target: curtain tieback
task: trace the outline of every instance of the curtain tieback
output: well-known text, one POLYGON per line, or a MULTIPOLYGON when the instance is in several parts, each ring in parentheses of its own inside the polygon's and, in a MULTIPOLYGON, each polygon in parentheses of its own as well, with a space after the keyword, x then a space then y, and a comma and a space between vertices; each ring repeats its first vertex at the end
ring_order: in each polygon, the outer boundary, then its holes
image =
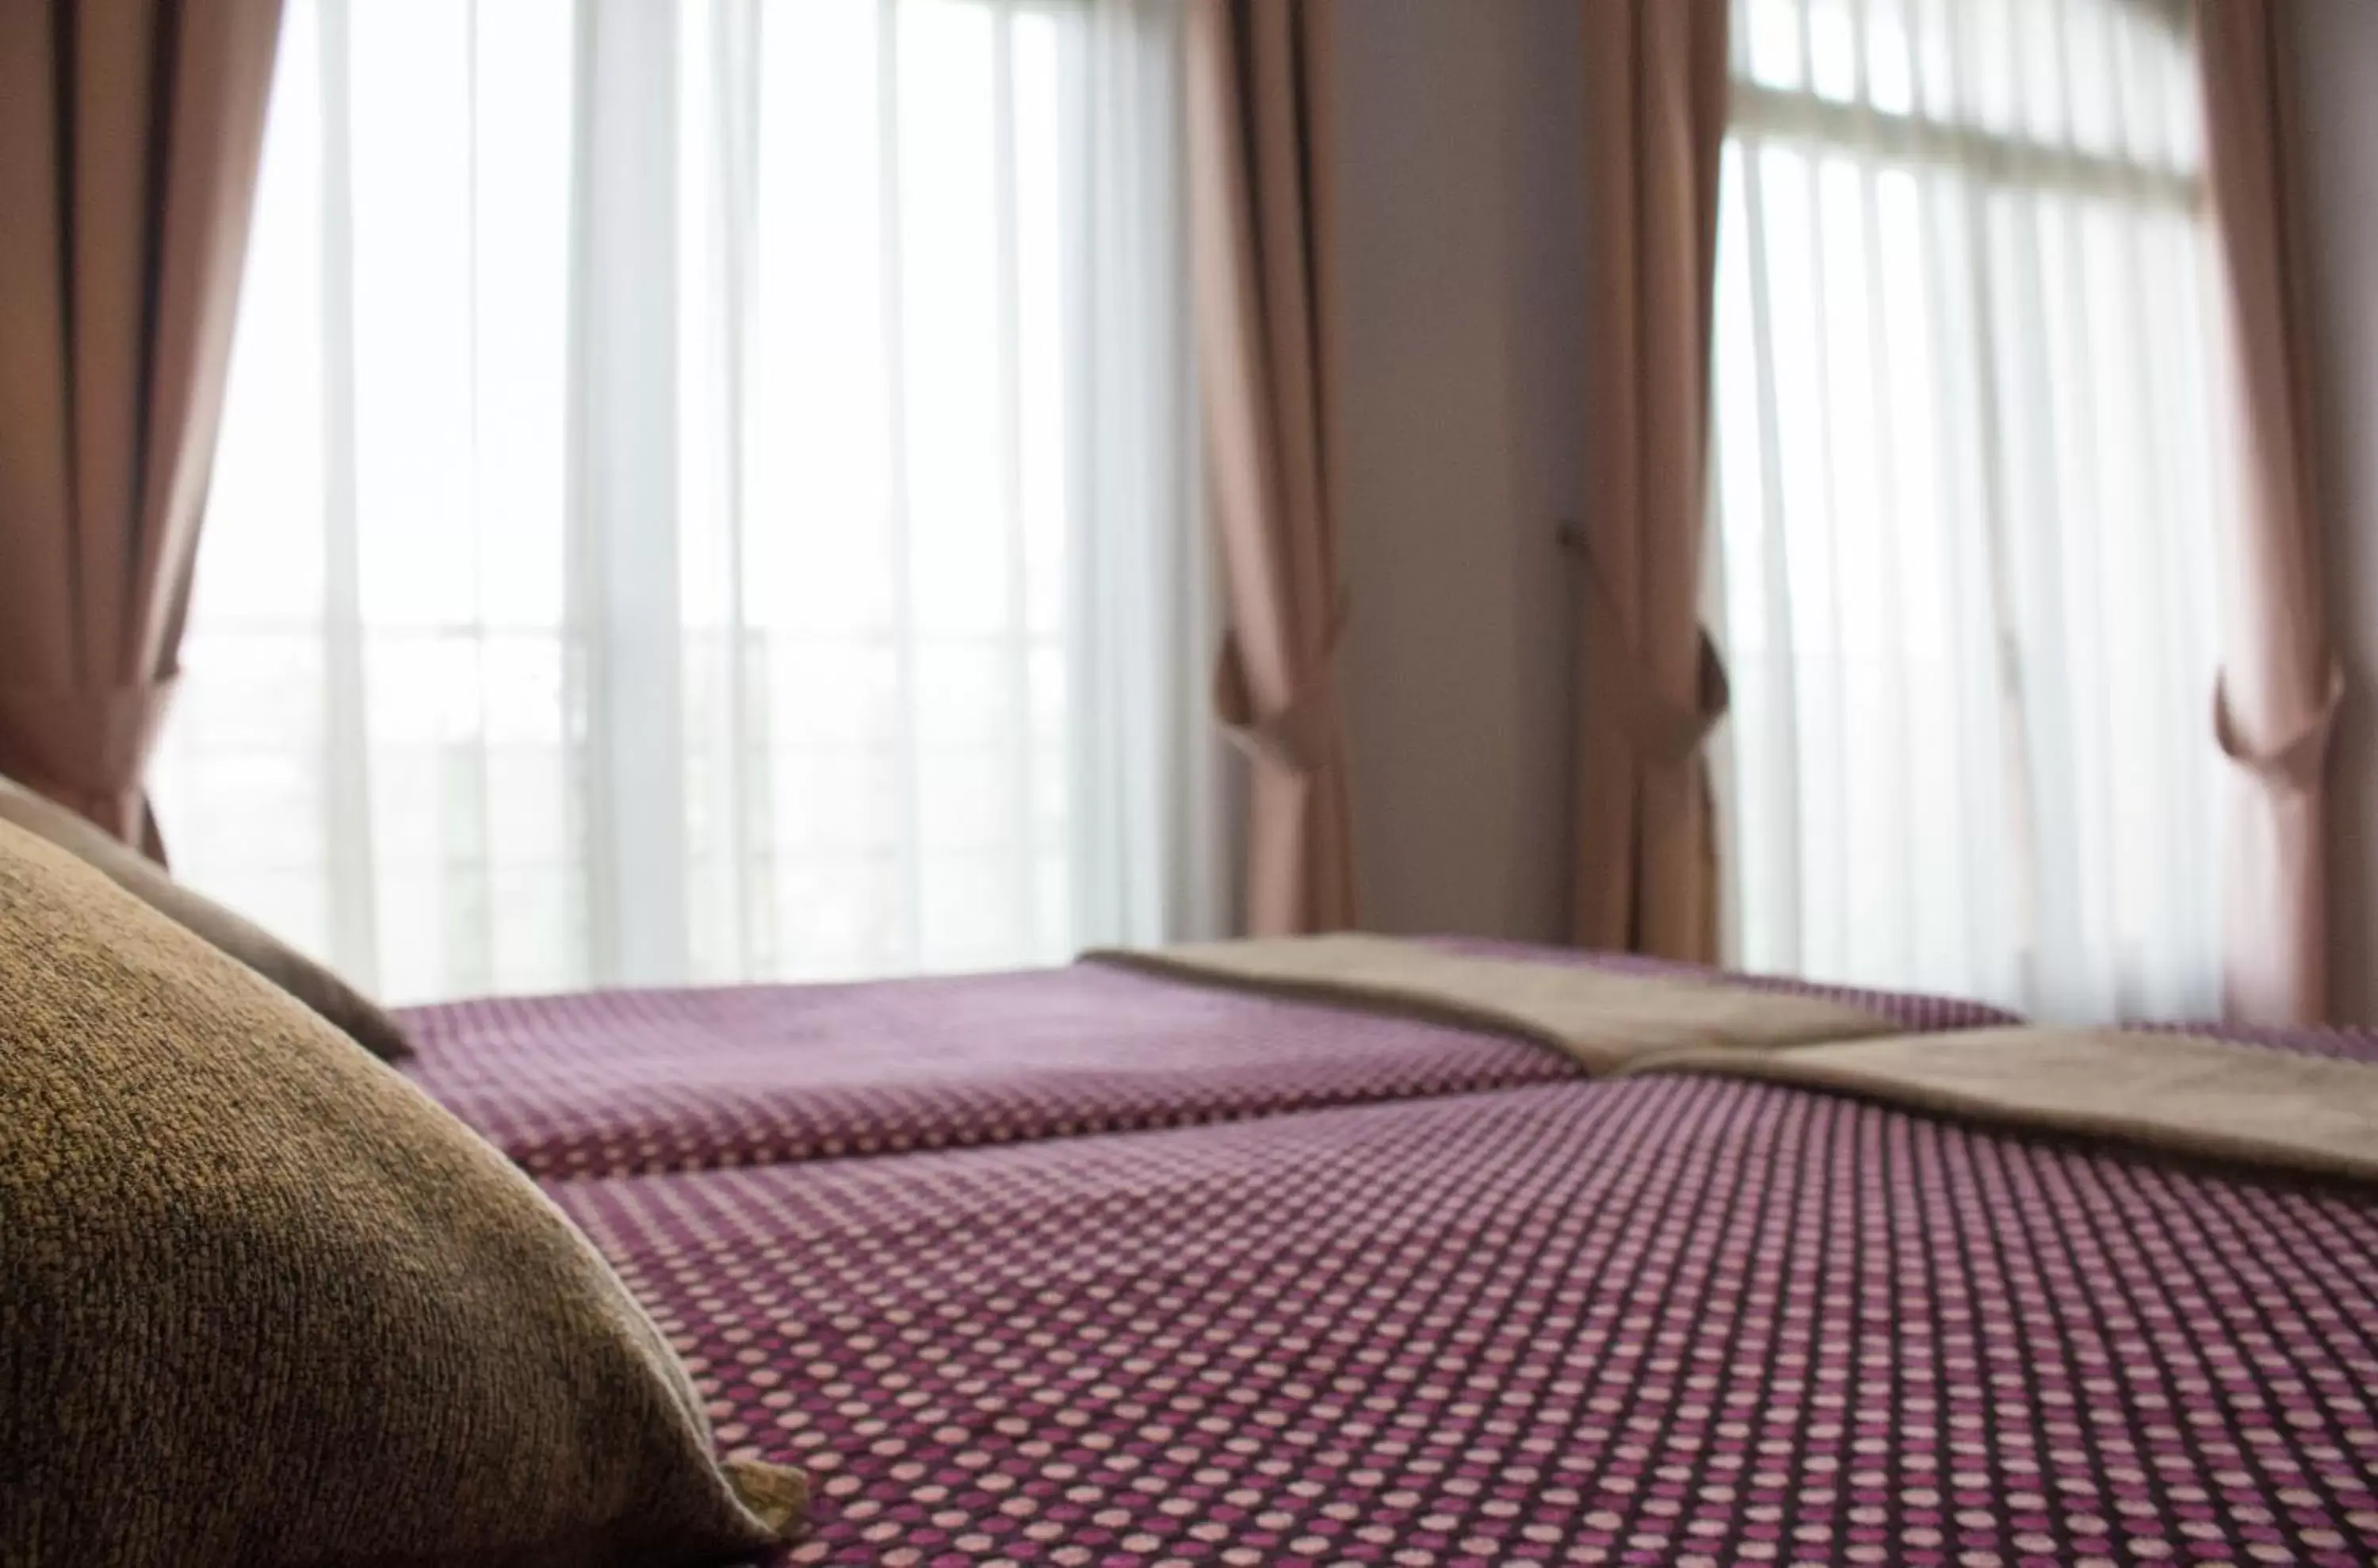
POLYGON ((2318 706, 2295 730, 2270 746, 2257 749, 2247 744, 2239 733, 2228 701, 2225 679, 2216 679, 2214 699, 2214 726, 2216 742, 2225 756, 2266 783, 2303 795, 2319 783, 2334 726, 2347 690, 2347 677, 2341 661, 2332 657, 2323 699, 2318 706))
POLYGON ((1611 672, 1618 728, 1639 756, 1659 764, 1676 765, 1692 758, 1730 709, 1730 681, 1722 655, 1706 627, 1697 627, 1698 647, 1694 699, 1688 706, 1672 703, 1659 694, 1645 663, 1624 633, 1624 613, 1581 526, 1568 523, 1560 528, 1560 543, 1579 563, 1588 593, 1585 634, 1598 664, 1611 672))
POLYGON ((1285 701, 1267 711, 1257 712, 1236 632, 1226 633, 1216 668, 1213 695, 1214 710, 1231 742, 1253 760, 1300 778, 1318 773, 1334 753, 1339 740, 1335 692, 1335 664, 1347 616, 1346 603, 1341 594, 1320 658, 1285 701))
POLYGON ((176 680, 170 674, 151 682, 101 688, 0 684, 0 772, 49 794, 93 802, 125 796, 138 789, 145 763, 159 733, 176 680))

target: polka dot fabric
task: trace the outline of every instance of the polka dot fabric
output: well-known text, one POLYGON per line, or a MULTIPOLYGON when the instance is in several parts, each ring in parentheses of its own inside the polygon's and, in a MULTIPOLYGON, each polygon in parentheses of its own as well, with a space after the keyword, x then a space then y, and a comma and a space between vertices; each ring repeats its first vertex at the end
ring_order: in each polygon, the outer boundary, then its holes
MULTIPOLYGON (((615 992, 472 1001, 409 1010, 402 1019, 419 1052, 404 1071, 534 1175, 571 1176, 691 1170, 1207 1123, 1312 1108, 1575 1080, 1579 1069, 1553 1051, 1498 1035, 1230 992, 1085 963, 1060 970, 850 984, 615 992)), ((2006 1016, 1975 1004, 1804 986, 1793 982, 1744 981, 1862 1003, 1917 1029, 1978 1027, 2006 1016)), ((1580 955, 1469 942, 1467 949, 1581 962, 1580 955)), ((1612 959, 1613 966, 1660 973, 1659 964, 1612 959)))
POLYGON ((1351 1107, 1200 1128, 858 1161, 550 1184, 688 1357, 730 1452, 804 1464, 818 1488, 811 1533, 771 1563, 1154 1568, 1190 1564, 1909 1564, 1928 1568, 2289 1562, 2340 1568, 2378 1560, 2378 1202, 2369 1189, 2258 1176, 1974 1128, 1773 1085, 1660 1076, 1351 1107))

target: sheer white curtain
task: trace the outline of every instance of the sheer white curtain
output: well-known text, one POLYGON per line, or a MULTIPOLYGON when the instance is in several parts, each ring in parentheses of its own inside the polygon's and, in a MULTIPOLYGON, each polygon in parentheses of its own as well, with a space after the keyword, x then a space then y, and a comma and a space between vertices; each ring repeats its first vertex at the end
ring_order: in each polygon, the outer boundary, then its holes
POLYGON ((1228 907, 1219 766, 1198 702, 1212 640, 1196 516, 1177 197, 1176 0, 294 0, 285 32, 224 429, 174 718, 155 785, 178 871, 395 998, 603 983, 869 974, 1052 960, 1083 942, 1210 933, 1228 907))
POLYGON ((1715 378, 1721 609, 1736 693, 1727 762, 1733 924, 1741 961, 1757 968, 1989 996, 2051 1018, 2218 1014, 2217 762, 2208 721, 2216 644, 2210 502, 2220 493, 2216 351, 2188 9, 2168 0, 1736 0, 1735 127, 1724 163, 1715 378))

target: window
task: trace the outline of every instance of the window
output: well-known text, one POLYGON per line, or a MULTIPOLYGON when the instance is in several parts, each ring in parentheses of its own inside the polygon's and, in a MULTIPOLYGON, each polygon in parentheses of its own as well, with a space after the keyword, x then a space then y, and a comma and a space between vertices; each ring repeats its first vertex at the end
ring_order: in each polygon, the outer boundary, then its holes
POLYGON ((711 0, 667 7, 591 0, 295 0, 287 14, 221 447, 174 718, 155 774, 159 808, 181 873, 397 999, 594 983, 866 974, 1057 959, 1086 939, 1153 939, 1211 918, 1210 772, 1193 718, 1206 637, 1192 519, 1189 405, 1173 208, 1175 17, 1150 0, 711 0))
POLYGON ((1734 125, 1723 173, 1715 385, 1717 595, 1736 681, 1727 780, 1734 915, 1741 959, 1751 967, 1986 996, 2058 1018, 2216 1014, 2219 1005, 2216 764, 2208 720, 2216 645, 2211 507, 2222 489, 2221 398, 2192 42, 2185 6, 2158 0, 1736 0, 1734 125))

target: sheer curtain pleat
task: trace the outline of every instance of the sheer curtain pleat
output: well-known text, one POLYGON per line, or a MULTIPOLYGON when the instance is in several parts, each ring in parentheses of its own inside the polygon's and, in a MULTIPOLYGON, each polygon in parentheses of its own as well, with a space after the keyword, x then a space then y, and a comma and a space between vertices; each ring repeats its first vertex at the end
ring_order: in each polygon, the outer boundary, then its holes
POLYGON ((696 285, 678 274, 679 144, 705 145, 698 126, 687 126, 674 62, 686 16, 637 0, 578 0, 570 250, 565 295, 570 302, 565 496, 567 660, 562 705, 580 723, 584 762, 577 778, 585 949, 591 971, 609 982, 652 983, 684 979, 688 959, 679 541, 691 522, 680 511, 679 443, 667 439, 677 417, 680 382, 706 368, 680 362, 679 320, 655 304, 691 296, 696 285))
POLYGON ((1079 944, 1209 929, 1228 890, 1207 887, 1225 825, 1204 729, 1173 686, 1209 657, 1195 519, 1175 195, 1179 53, 1170 1, 762 0, 297 0, 278 81, 221 462, 160 792, 185 874, 400 999, 493 990, 885 973, 1059 959, 1079 944))
POLYGON ((2202 184, 2185 10, 2156 0, 1736 0, 1735 125, 1725 163, 1718 313, 1716 462, 1725 623, 1737 691, 1729 771, 1734 924, 1742 962, 1829 978, 1980 995, 2063 1019, 2211 1013, 2219 997, 2214 756, 2204 731, 2216 649, 2208 501, 2217 490, 2202 184))
POLYGON ((1228 935, 1239 899, 1230 759, 1209 718, 1211 651, 1221 639, 1222 611, 1205 519, 1187 272, 1184 148, 1181 137, 1183 7, 1175 0, 1112 0, 1096 9, 1056 62, 1063 78, 1106 83, 1104 91, 1063 91, 1055 101, 1073 109, 1039 125, 1063 151, 1065 190, 1047 193, 1082 226, 1082 268, 1038 301, 1040 311, 1068 315, 1073 358, 1039 373, 1065 378, 1072 421, 1086 434, 1070 452, 1063 503, 1075 515, 1145 518, 1144 526, 1075 530, 1067 589, 1076 638, 1102 654, 1070 665, 1067 698, 1077 723, 1068 789, 1077 843, 1070 894, 1077 925, 1130 944, 1228 935))

